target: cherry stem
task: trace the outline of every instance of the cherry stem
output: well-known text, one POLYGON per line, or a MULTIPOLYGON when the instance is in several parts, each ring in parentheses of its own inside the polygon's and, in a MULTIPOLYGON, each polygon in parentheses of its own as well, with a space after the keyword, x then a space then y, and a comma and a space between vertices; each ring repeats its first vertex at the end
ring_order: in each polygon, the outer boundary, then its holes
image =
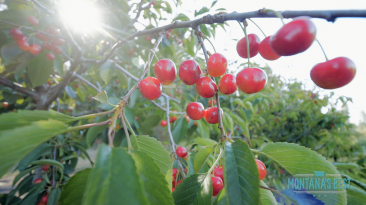
POLYGON ((327 62, 328 60, 328 58, 321 44, 318 39, 315 39, 319 45, 323 53, 326 60, 327 62))
MULTIPOLYGON (((120 114, 120 118, 123 126, 127 141, 128 147, 128 151, 130 152, 132 151, 132 147, 128 131, 126 125, 124 118, 125 117, 124 114, 124 109, 121 109, 120 114)), ((132 130, 131 127, 130 130, 132 130)), ((129 126, 128 122, 127 123, 129 126)), ((134 133, 133 134, 134 136, 134 133)))
POLYGON ((237 21, 241 28, 245 36, 245 32, 243 27, 239 21, 237 21))
POLYGON ((247 33, 246 28, 248 25, 246 20, 243 21, 244 27, 244 32, 246 40, 247 52, 248 61, 248 65, 250 65, 250 52, 249 41, 247 33))
POLYGON ((255 24, 257 28, 261 31, 264 36, 267 37, 263 31, 254 21, 249 18, 247 19, 249 20, 254 24, 255 24))
POLYGON ((211 45, 213 49, 215 52, 216 53, 217 53, 215 48, 211 41, 209 40, 210 39, 205 36, 204 38, 207 40, 208 40, 208 41, 211 45))
MULTIPOLYGON (((213 158, 214 156, 213 161, 215 161, 217 148, 221 142, 217 143, 217 144, 214 149, 214 153, 213 158)), ((214 170, 213 173, 214 177, 215 175, 214 174, 214 170)), ((221 146, 220 145, 220 147, 221 147, 221 146)))
POLYGON ((279 19, 280 17, 280 19, 282 22, 284 26, 285 24, 283 20, 283 17, 281 13, 277 11, 270 9, 264 9, 260 11, 264 13, 270 12, 274 13, 279 19))
POLYGON ((220 148, 219 156, 218 157, 215 162, 214 162, 212 166, 208 172, 209 175, 214 169, 214 168, 221 158, 223 151, 224 150, 220 147, 222 146, 218 147, 220 148))
POLYGON ((128 127, 130 131, 133 136, 137 136, 136 135, 131 126, 127 119, 126 115, 125 114, 124 109, 122 112, 122 116, 128 127))
POLYGON ((198 99, 198 92, 196 92, 196 96, 195 101, 196 103, 198 99))
POLYGON ((211 107, 213 107, 213 104, 214 98, 211 98, 211 107))

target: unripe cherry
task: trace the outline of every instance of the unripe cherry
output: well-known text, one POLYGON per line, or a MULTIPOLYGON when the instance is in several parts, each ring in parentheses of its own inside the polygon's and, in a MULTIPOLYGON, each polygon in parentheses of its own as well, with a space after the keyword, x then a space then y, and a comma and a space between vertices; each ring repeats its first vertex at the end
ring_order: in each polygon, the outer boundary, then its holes
POLYGON ((176 68, 174 62, 169 59, 161 59, 155 64, 154 68, 154 72, 157 79, 164 85, 168 85, 172 83, 176 78, 176 68))
POLYGON ((267 80, 267 77, 266 72, 259 68, 245 68, 237 74, 236 78, 236 82, 240 90, 247 94, 251 94, 256 93, 262 90, 266 84, 267 80))
POLYGON ((215 95, 217 91, 217 87, 215 82, 210 78, 206 76, 202 76, 196 83, 196 90, 199 95, 205 98, 211 98, 215 95))
POLYGON ((180 65, 179 70, 179 76, 182 81, 187 85, 192 85, 196 83, 200 78, 201 72, 201 70, 197 62, 193 60, 186 60, 180 65))
POLYGON ((222 54, 218 53, 214 53, 214 54, 210 56, 207 63, 208 73, 210 76, 215 77, 219 77, 223 75, 226 71, 227 67, 227 60, 222 54))
POLYGON ((184 147, 178 147, 176 150, 177 156, 183 158, 187 156, 187 149, 184 147))
POLYGON ((201 103, 197 102, 192 102, 187 105, 186 112, 189 117, 194 120, 199 120, 203 118, 204 116, 204 111, 205 113, 204 107, 201 103))
POLYGON ((153 77, 147 77, 141 81, 139 85, 139 88, 142 96, 147 99, 150 100, 154 100, 160 97, 162 92, 162 88, 161 84, 159 80, 153 77))
POLYGON ((233 93, 237 90, 236 77, 232 74, 225 74, 219 81, 218 85, 220 92, 224 94, 224 95, 228 95, 233 93))

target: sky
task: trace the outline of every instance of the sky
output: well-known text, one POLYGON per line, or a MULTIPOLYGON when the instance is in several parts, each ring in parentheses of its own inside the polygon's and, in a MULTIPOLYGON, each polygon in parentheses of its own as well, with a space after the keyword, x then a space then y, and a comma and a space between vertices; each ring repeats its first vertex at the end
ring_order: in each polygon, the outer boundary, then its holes
MULTIPOLYGON (((268 61, 264 59, 258 54, 251 61, 264 65, 266 62, 272 69, 274 74, 278 74, 282 76, 286 79, 296 79, 304 83, 307 89, 317 88, 323 95, 329 95, 330 92, 334 92, 336 96, 345 96, 353 98, 353 103, 348 104, 351 122, 358 123, 361 119, 361 112, 366 110, 366 96, 363 89, 366 89, 366 18, 338 18, 334 23, 321 19, 311 19, 317 28, 317 34, 316 38, 320 41, 329 59, 343 56, 349 58, 355 63, 357 70, 356 75, 352 82, 341 88, 330 90, 326 90, 319 88, 311 81, 310 74, 311 68, 318 63, 326 61, 319 46, 316 42, 305 52, 293 56, 283 57, 275 61, 268 61)), ((215 9, 220 8, 226 8, 228 12, 241 12, 254 11, 265 8, 281 11, 290 10, 337 10, 360 9, 366 9, 366 0, 309 0, 305 1, 283 0, 258 0, 254 1, 232 0, 218 0, 217 4, 213 7, 211 14, 215 14, 215 9)), ((217 30, 216 38, 211 40, 218 52, 223 54, 229 61, 238 60, 243 63, 248 60, 239 57, 236 51, 236 43, 233 39, 240 39, 244 37, 243 33, 237 22, 229 22, 230 28, 225 32, 221 29, 217 30)), ((182 8, 175 10, 176 14, 180 13, 191 14, 188 16, 194 18, 194 10, 198 10, 204 6, 210 7, 213 0, 183 0, 182 8)), ((259 19, 252 18, 261 28, 267 36, 275 33, 282 25, 279 19, 259 19)), ((264 37, 260 31, 255 25, 249 22, 248 33, 256 33, 262 41, 264 37)), ((286 19, 284 23, 292 21, 290 19, 286 19)), ((208 50, 213 50, 208 44, 208 50)))

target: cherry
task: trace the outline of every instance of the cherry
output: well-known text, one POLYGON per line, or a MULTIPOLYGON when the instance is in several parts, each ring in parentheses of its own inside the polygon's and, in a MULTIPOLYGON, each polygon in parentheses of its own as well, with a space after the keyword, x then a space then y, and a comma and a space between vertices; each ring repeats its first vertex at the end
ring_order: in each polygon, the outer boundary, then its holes
POLYGON ((152 39, 152 37, 150 36, 145 36, 144 39, 148 41, 151 41, 152 39))
POLYGON ((78 84, 74 84, 74 86, 76 89, 80 86, 78 84))
POLYGON ((155 64, 154 71, 156 78, 164 85, 168 85, 172 83, 175 80, 177 71, 176 72, 176 67, 173 61, 169 59, 161 59, 155 64))
MULTIPOLYGON (((250 53, 250 57, 253 57, 257 55, 258 53, 258 49, 260 42, 260 41, 259 37, 255 34, 249 34, 248 36, 250 53)), ((248 58, 247 49, 246 39, 245 37, 238 41, 237 46, 237 51, 240 57, 244 58, 248 58)))
POLYGON ((48 197, 49 196, 45 195, 41 198, 40 203, 45 204, 47 204, 48 198, 48 197))
POLYGON ((18 44, 19 49, 25 52, 30 50, 30 46, 27 41, 18 41, 17 46, 18 44))
POLYGON ((211 107, 211 104, 216 104, 216 99, 212 99, 214 100, 212 102, 211 99, 206 102, 208 102, 208 106, 211 107))
POLYGON ((217 87, 215 82, 210 78, 206 76, 202 76, 196 83, 196 90, 199 95, 205 98, 211 98, 215 95, 217 91, 217 87))
POLYGON ((219 77, 223 75, 226 71, 227 67, 227 60, 222 54, 218 53, 214 53, 214 54, 210 56, 207 63, 208 73, 210 76, 215 77, 219 77))
POLYGON ((34 183, 35 184, 41 183, 43 180, 44 179, 39 178, 35 180, 34 183))
POLYGON ((28 23, 32 25, 33 26, 37 26, 39 23, 38 19, 36 17, 32 16, 28 16, 27 19, 28 23))
POLYGON ((182 81, 187 85, 192 85, 196 83, 200 78, 201 72, 201 70, 197 62, 193 60, 186 60, 180 65, 179 70, 179 76, 182 81))
POLYGON ((42 33, 38 33, 34 36, 37 36, 35 37, 42 41, 47 41, 51 38, 50 37, 42 33))
POLYGON ((27 42, 28 40, 29 39, 25 36, 24 35, 21 39, 17 40, 14 41, 17 43, 18 43, 22 41, 27 42))
POLYGON ((303 52, 309 48, 313 42, 315 38, 316 34, 316 28, 314 24, 310 20, 310 18, 306 17, 300 17, 294 18, 291 22, 281 27, 270 39, 270 44, 275 53, 282 56, 289 56, 297 54, 303 52))
POLYGON ((203 118, 205 110, 204 111, 204 107, 201 103, 197 102, 192 102, 188 104, 186 110, 187 114, 191 119, 195 120, 199 120, 203 118))
POLYGON ((49 53, 47 53, 46 56, 47 59, 51 61, 53 61, 55 57, 53 54, 49 53))
POLYGON ((174 167, 172 171, 173 173, 173 177, 175 180, 176 175, 178 172, 179 171, 175 168, 174 167))
POLYGON ((115 83, 118 84, 119 84, 119 80, 115 80, 115 83))
POLYGON ((183 158, 187 156, 187 149, 184 147, 178 147, 176 150, 177 156, 183 158))
POLYGON ((9 106, 8 102, 2 102, 2 106, 6 108, 9 106))
POLYGON ((188 123, 190 120, 191 119, 187 116, 185 116, 185 117, 188 123))
POLYGON ((247 94, 257 93, 263 89, 267 81, 267 77, 266 72, 259 68, 245 68, 237 74, 236 79, 237 84, 240 90, 247 94))
POLYGON ((135 118, 136 122, 138 119, 138 117, 136 115, 135 118))
POLYGON ((62 52, 61 48, 58 47, 54 45, 51 45, 51 48, 54 53, 58 55, 62 54, 62 52))
POLYGON ((197 126, 197 122, 194 122, 194 126, 197 126))
MULTIPOLYGON (((217 124, 219 122, 218 115, 217 107, 210 107, 205 110, 204 117, 207 122, 211 124, 217 124)), ((223 112, 221 108, 220 109, 221 117, 223 116, 223 112)))
POLYGON ((35 44, 31 44, 30 46, 29 53, 31 53, 33 55, 37 55, 42 51, 42 47, 39 45, 35 44))
POLYGON ((180 180, 178 180, 176 184, 177 187, 181 182, 182 184, 182 181, 180 180))
POLYGON ((170 123, 172 123, 176 121, 177 119, 177 117, 176 116, 172 116, 170 119, 170 123))
POLYGON ((139 85, 139 88, 142 96, 147 99, 150 100, 154 100, 160 97, 160 96, 162 92, 162 88, 161 84, 159 80, 153 77, 147 77, 141 81, 139 85))
POLYGON ((326 89, 334 89, 342 87, 346 85, 352 81, 355 76, 356 72, 356 67, 352 60, 348 58, 344 57, 339 57, 316 65, 311 69, 310 75, 313 82, 320 87, 326 89))
POLYGON ((22 31, 16 28, 12 28, 9 33, 12 38, 16 41, 16 40, 20 40, 22 39, 24 35, 22 31))
POLYGON ((215 166, 214 170, 214 174, 216 177, 220 177, 222 181, 224 181, 223 170, 223 166, 222 165, 220 166, 215 166))
POLYGON ((65 40, 60 38, 57 38, 53 40, 52 44, 59 46, 61 46, 65 44, 65 40))
POLYGON ((43 46, 46 50, 50 51, 53 51, 53 46, 50 44, 52 43, 46 42, 44 44, 43 42, 43 46))
POLYGON ((161 124, 161 126, 165 127, 167 125, 167 121, 163 120, 162 120, 160 124, 161 124))
POLYGON ((232 74, 225 74, 219 81, 218 85, 220 92, 226 95, 232 94, 233 93, 237 90, 236 77, 232 74))
POLYGON ((259 179, 261 180, 265 178, 267 171, 265 166, 263 162, 257 159, 255 159, 255 160, 257 167, 259 175, 259 179))
POLYGON ((50 165, 44 165, 42 168, 43 171, 48 171, 48 170, 50 167, 50 165))
POLYGON ((216 176, 212 177, 211 176, 212 181, 213 191, 213 196, 217 196, 218 194, 222 189, 224 185, 223 182, 220 177, 214 177, 216 176))
POLYGON ((45 32, 53 35, 57 35, 55 36, 60 35, 60 30, 56 28, 52 27, 50 28, 45 32))
POLYGON ((270 45, 270 37, 272 36, 268 36, 259 44, 259 48, 258 49, 260 54, 264 59, 269 60, 276 60, 281 57, 280 56, 275 53, 270 45))
POLYGON ((172 192, 176 191, 175 190, 175 188, 172 188, 172 192))
POLYGON ((176 187, 176 180, 177 179, 173 178, 172 185, 172 187, 176 187))

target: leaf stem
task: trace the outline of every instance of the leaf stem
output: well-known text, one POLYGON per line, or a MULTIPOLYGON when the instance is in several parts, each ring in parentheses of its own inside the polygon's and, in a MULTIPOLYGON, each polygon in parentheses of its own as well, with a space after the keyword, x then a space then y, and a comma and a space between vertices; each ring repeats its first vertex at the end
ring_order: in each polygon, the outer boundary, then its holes
POLYGON ((127 119, 127 116, 126 118, 125 113, 123 109, 122 114, 124 119, 129 129, 133 136, 137 136, 136 135, 131 126, 127 119))
POLYGON ((261 31, 264 36, 267 37, 263 31, 254 21, 249 18, 247 19, 249 20, 254 24, 255 24, 257 28, 261 31))
MULTIPOLYGON (((128 146, 128 150, 131 154, 132 148, 132 147, 128 131, 126 125, 124 118, 125 118, 124 113, 124 109, 121 109, 120 114, 120 118, 123 126, 127 141, 128 146)), ((133 136, 135 136, 134 134, 133 132, 133 136)), ((127 124, 129 125, 128 121, 127 124)), ((132 130, 132 128, 129 129, 132 130)), ((126 120, 127 122, 127 119, 126 120)))
MULTIPOLYGON (((96 113, 87 115, 79 116, 80 117, 75 117, 71 120, 70 121, 70 122, 73 121, 84 119, 88 119, 97 117, 98 116, 107 115, 113 113, 115 110, 115 108, 109 111, 96 113)), ((67 122, 69 122, 68 120, 67 122)))
POLYGON ((69 129, 66 131, 73 131, 83 129, 85 129, 97 126, 108 125, 106 124, 110 123, 110 120, 106 120, 108 121, 105 121, 97 123, 86 124, 84 125, 67 128, 69 129))

